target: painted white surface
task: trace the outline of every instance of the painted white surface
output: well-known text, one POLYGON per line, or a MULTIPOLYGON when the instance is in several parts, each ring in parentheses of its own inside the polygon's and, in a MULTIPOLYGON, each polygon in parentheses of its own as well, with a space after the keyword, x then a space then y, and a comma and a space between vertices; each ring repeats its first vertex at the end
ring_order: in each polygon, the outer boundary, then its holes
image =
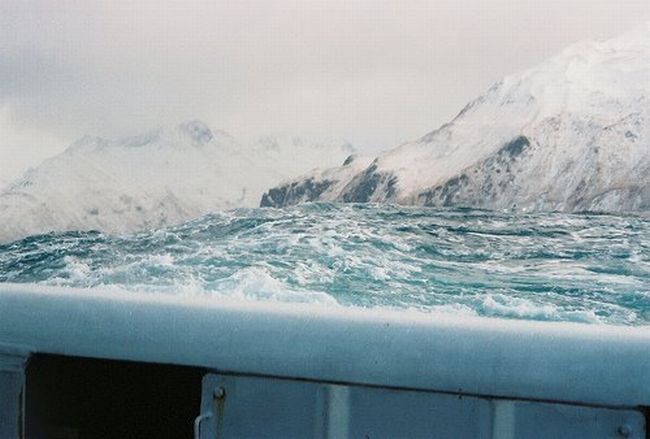
POLYGON ((200 366, 220 371, 345 383, 455 392, 471 395, 486 395, 614 406, 650 405, 650 329, 646 327, 621 327, 564 323, 530 322, 400 312, 234 301, 219 299, 2 284, 0 288, 0 342, 28 346, 35 352, 200 366))

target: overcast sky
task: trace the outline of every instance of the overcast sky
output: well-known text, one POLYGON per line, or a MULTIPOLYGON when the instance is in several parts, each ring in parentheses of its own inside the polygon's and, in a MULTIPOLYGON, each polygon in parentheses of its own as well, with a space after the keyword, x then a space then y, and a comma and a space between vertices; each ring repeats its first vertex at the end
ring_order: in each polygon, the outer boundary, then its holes
POLYGON ((370 152, 421 136, 454 116, 465 104, 503 76, 541 61, 577 40, 609 38, 650 20, 649 0, 496 0, 362 1, 346 0, 210 1, 132 0, 126 1, 0 0, 0 184, 46 156, 53 155, 84 134, 118 137, 189 119, 199 119, 242 138, 271 133, 346 138, 370 152))

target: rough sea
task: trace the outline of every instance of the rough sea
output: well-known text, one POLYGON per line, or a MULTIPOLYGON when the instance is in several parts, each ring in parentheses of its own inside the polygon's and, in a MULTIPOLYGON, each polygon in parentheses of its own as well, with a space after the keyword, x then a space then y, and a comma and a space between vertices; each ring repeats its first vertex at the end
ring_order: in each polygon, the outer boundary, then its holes
POLYGON ((637 325, 650 325, 650 217, 585 214, 514 214, 472 210, 447 210, 363 204, 307 204, 283 209, 242 209, 214 214, 175 227, 123 236, 108 235, 97 232, 73 232, 38 235, 0 246, 0 282, 32 283, 89 288, 104 288, 164 294, 228 296, 248 300, 319 303, 328 306, 406 309, 435 314, 474 315, 504 318, 637 325))

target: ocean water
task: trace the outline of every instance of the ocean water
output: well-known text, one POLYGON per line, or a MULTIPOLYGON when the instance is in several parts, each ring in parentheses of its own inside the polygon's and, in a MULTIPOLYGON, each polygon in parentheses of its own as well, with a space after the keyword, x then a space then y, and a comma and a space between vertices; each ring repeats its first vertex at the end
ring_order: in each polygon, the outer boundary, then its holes
POLYGON ((309 204, 283 209, 244 209, 212 214, 176 227, 124 236, 113 236, 95 232, 68 232, 34 236, 0 247, 0 282, 32 283, 90 288, 97 287, 165 294, 229 296, 249 300, 320 303, 324 306, 376 307, 406 309, 435 314, 475 315, 505 318, 638 325, 650 325, 650 219, 639 216, 621 216, 586 214, 514 214, 472 210, 447 210, 359 204, 309 204))

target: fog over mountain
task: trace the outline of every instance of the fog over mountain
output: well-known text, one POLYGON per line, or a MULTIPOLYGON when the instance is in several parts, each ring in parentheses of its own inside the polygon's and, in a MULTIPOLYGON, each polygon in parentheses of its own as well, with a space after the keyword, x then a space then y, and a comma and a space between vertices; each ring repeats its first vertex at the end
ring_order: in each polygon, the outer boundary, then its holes
POLYGON ((242 143, 225 132, 212 130, 202 121, 190 121, 174 127, 154 129, 139 136, 118 140, 109 140, 88 135, 74 143, 62 153, 45 161, 0 191, 0 242, 51 231, 94 230, 109 232, 129 232, 175 224, 215 211, 239 207, 253 207, 258 204, 264 190, 288 177, 297 175, 317 166, 340 163, 355 150, 353 146, 344 140, 311 141, 295 137, 263 137, 252 143, 242 143))
POLYGON ((14 180, 26 170, 57 154, 86 132, 108 139, 139 135, 144 129, 161 125, 169 127, 185 120, 198 119, 228 132, 239 140, 275 132, 311 138, 335 137, 347 139, 364 152, 373 155, 402 142, 418 137, 454 117, 462 106, 507 74, 536 64, 577 40, 610 38, 650 19, 650 6, 647 0, 435 0, 309 0, 233 1, 167 0, 103 1, 1 0, 0 5, 0 180, 14 180))
POLYGON ((291 182, 270 189, 263 197, 262 206, 283 206, 306 201, 382 202, 431 206, 449 206, 522 211, 598 211, 617 212, 650 210, 650 23, 608 41, 581 41, 535 67, 509 76, 495 84, 484 94, 469 103, 453 120, 419 139, 393 148, 360 167, 348 165, 324 171, 315 171, 291 182))

